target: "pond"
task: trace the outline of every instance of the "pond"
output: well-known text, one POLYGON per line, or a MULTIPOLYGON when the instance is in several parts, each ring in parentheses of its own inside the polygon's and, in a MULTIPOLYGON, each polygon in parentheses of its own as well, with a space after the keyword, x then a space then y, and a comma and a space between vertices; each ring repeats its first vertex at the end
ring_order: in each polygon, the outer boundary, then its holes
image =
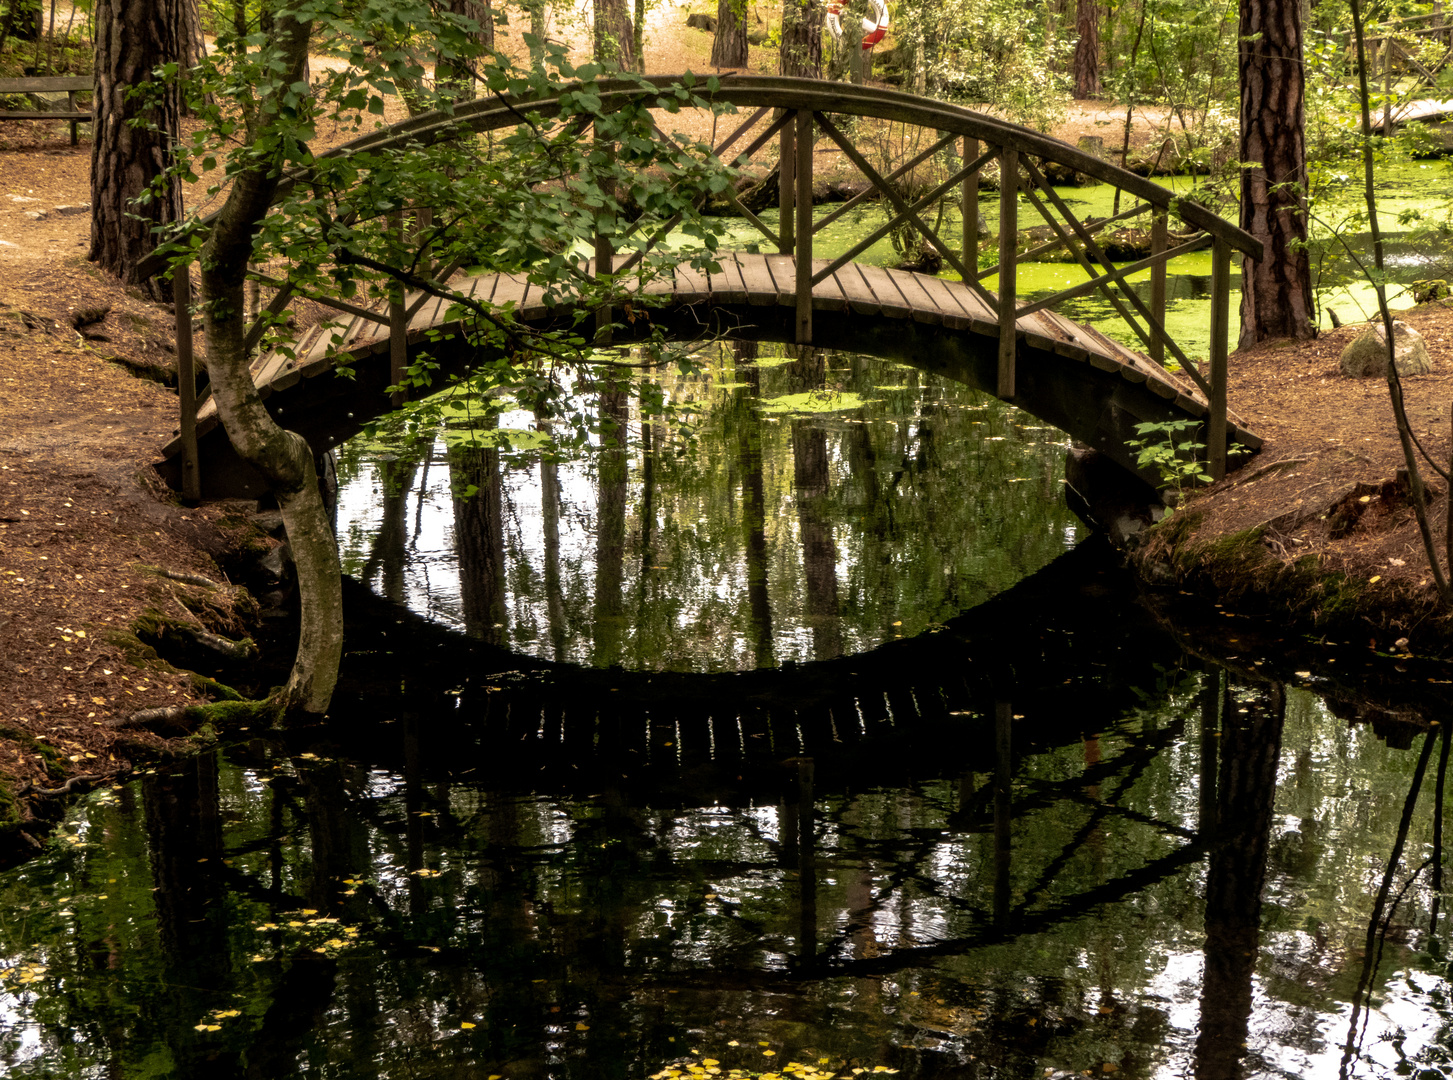
POLYGON ((616 399, 602 403, 626 438, 543 459, 530 413, 460 418, 414 455, 361 443, 342 458, 339 532, 349 567, 347 658, 329 724, 285 738, 247 737, 83 798, 42 857, 0 877, 0 1063, 10 1076, 639 1078, 684 1076, 1171 1077, 1451 1075, 1441 817, 1448 743, 1439 739, 1446 671, 1349 643, 1333 649, 1190 601, 1142 595, 1112 549, 1076 526, 1061 497, 1063 438, 1007 407, 916 371, 853 355, 722 350, 661 390, 694 414, 695 445, 616 399))
POLYGON ((918 634, 1001 591, 1075 544, 1083 528, 1060 497, 1067 437, 1032 417, 948 380, 874 358, 811 350, 800 360, 769 344, 755 357, 717 349, 691 378, 664 377, 664 392, 693 416, 694 441, 686 443, 665 420, 641 417, 639 403, 621 403, 625 448, 557 459, 507 446, 529 442, 538 425, 532 414, 506 410, 491 430, 474 418, 450 426, 412 461, 358 441, 340 459, 339 533, 345 570, 413 608, 489 642, 540 658, 638 670, 744 670, 842 655, 918 634), (488 436, 505 448, 467 449, 462 442, 488 436), (471 487, 479 498, 455 497, 471 487))
POLYGON ((1448 979, 1435 882, 1447 744, 1414 723, 1349 723, 1318 695, 1319 679, 1278 670, 1278 654, 1238 656, 1236 675, 1187 654, 1150 618, 1109 553, 1087 542, 942 629, 849 658, 771 672, 714 676, 485 668, 469 663, 485 646, 414 616, 376 620, 350 644, 350 676, 323 737, 242 742, 83 799, 44 858, 0 877, 0 1060, 11 1077, 632 1077, 694 1075, 846 1076, 891 1069, 906 1077, 1448 1076, 1448 979))
POLYGON ((1314 642, 1185 598, 1144 593, 1109 547, 1083 530, 1063 500, 1065 437, 1023 413, 917 370, 851 354, 722 345, 686 375, 654 374, 659 391, 690 419, 691 438, 602 385, 575 383, 570 403, 604 416, 603 433, 559 454, 541 450, 550 421, 513 406, 464 403, 446 426, 411 446, 357 440, 340 454, 339 540, 347 570, 347 657, 329 723, 285 737, 249 735, 82 798, 41 857, 0 877, 0 1070, 13 1077, 447 1077, 580 1080, 690 1076, 989 1078, 1453 1077, 1441 827, 1448 755, 1446 669, 1368 644, 1314 642))

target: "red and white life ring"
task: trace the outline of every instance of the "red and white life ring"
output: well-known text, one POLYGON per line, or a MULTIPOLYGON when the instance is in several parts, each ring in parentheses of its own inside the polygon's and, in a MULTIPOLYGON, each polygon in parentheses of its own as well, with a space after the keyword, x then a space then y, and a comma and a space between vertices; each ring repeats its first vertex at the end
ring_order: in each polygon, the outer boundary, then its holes
POLYGON ((864 32, 862 47, 866 52, 870 50, 883 39, 889 26, 889 15, 886 0, 869 0, 874 15, 872 19, 865 17, 862 21, 864 32))
MULTIPOLYGON (((869 51, 884 38, 890 23, 886 0, 868 0, 872 9, 873 17, 864 17, 861 21, 864 34, 861 47, 865 51, 869 51)), ((838 2, 828 4, 825 20, 828 30, 836 40, 841 40, 842 34, 841 16, 842 12, 842 4, 838 2)))

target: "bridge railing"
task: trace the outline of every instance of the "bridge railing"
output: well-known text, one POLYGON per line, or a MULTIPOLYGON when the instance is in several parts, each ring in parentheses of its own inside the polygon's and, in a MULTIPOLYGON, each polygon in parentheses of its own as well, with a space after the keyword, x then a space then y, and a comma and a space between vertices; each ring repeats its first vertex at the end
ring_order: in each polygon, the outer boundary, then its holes
MULTIPOLYGON (((1171 359, 1204 395, 1209 411, 1206 436, 1209 472, 1218 479, 1226 470, 1228 320, 1231 260, 1236 250, 1259 259, 1261 247, 1252 237, 1197 205, 1178 200, 1171 191, 1056 140, 955 106, 890 92, 808 80, 763 78, 726 81, 719 96, 758 108, 713 150, 721 160, 746 161, 774 138, 779 141, 779 216, 776 230, 733 198, 736 208, 778 251, 795 257, 796 341, 812 343, 813 288, 893 231, 910 226, 999 318, 998 396, 1014 397, 1018 319, 1089 294, 1099 292, 1136 336, 1148 357, 1164 367, 1171 359), (1207 370, 1204 375, 1165 328, 1168 261, 1207 248, 1213 253, 1207 370), (884 174, 857 145, 843 119, 854 116, 917 124, 936 133, 929 146, 884 174), (1046 178, 1044 162, 1054 162, 1118 187, 1133 199, 1130 208, 1103 219, 1081 220, 1046 178), (814 164, 821 141, 838 150, 868 182, 867 189, 818 219, 813 216, 814 164), (814 268, 814 240, 829 226, 873 196, 892 207, 886 221, 821 268, 814 268), (1049 296, 1027 301, 1018 292, 1016 266, 1060 248, 1085 272, 1086 280, 1049 296), (1117 267, 1096 237, 1107 228, 1149 216, 1151 252, 1144 258, 1117 267), (997 166, 998 202, 997 259, 989 267, 979 268, 979 189, 986 169, 997 166), (926 192, 910 196, 901 180, 927 161, 947 150, 958 149, 960 166, 926 192), (932 206, 947 198, 959 204, 960 235, 947 238, 926 221, 932 206), (1021 251, 1021 194, 1054 239, 1021 251), (1169 217, 1174 212, 1194 230, 1190 239, 1170 245, 1169 217), (1151 281, 1148 302, 1127 280, 1148 269, 1151 281), (775 118, 740 151, 735 146, 771 115, 775 118), (997 276, 997 294, 982 283, 997 276)), ((604 276, 631 269, 641 252, 616 268, 608 241, 597 241, 597 273, 604 276)), ((652 242, 663 239, 671 223, 652 242)))
MULTIPOLYGON (((912 228, 999 320, 998 395, 1015 396, 1018 320, 1092 292, 1102 294, 1157 364, 1174 361, 1206 398, 1208 463, 1212 476, 1223 476, 1226 466, 1228 321, 1232 253, 1261 258, 1261 242, 1198 204, 1178 198, 1172 191, 1050 137, 958 106, 894 91, 806 79, 754 76, 721 78, 712 90, 697 82, 694 94, 751 112, 714 150, 722 162, 745 162, 776 138, 779 146, 779 218, 776 230, 730 195, 738 210, 778 251, 795 257, 796 340, 810 345, 813 335, 812 288, 894 229, 912 228), (1166 264, 1175 257, 1208 247, 1212 254, 1209 356, 1205 375, 1166 330, 1166 264), (932 132, 927 149, 881 172, 854 141, 850 118, 906 125, 932 132), (1101 220, 1079 218, 1047 180, 1046 162, 1113 186, 1132 200, 1128 209, 1101 220), (815 221, 812 194, 818 143, 837 149, 868 182, 867 190, 815 221), (814 268, 814 240, 824 229, 875 195, 891 208, 887 221, 823 267, 814 268), (1018 292, 1016 266, 1053 248, 1063 248, 1086 275, 1084 281, 1050 296, 1028 301, 1018 292), (1152 224, 1149 256, 1117 267, 1097 238, 1107 228, 1146 215, 1152 224), (993 265, 979 268, 979 189, 992 165, 998 172, 998 239, 993 265), (921 195, 902 182, 920 165, 950 148, 958 150, 958 167, 921 195), (946 199, 957 203, 962 226, 957 236, 945 237, 925 219, 931 207, 946 199), (1054 239, 1020 251, 1022 197, 1054 239), (1189 240, 1170 246, 1168 221, 1174 214, 1193 232, 1189 240), (1126 280, 1147 269, 1152 277, 1148 302, 1126 280), (997 276, 997 293, 983 282, 997 276)), ((490 98, 460 105, 452 114, 428 113, 347 143, 324 156, 423 145, 516 126, 525 114, 548 120, 562 115, 562 95, 532 99, 490 98)), ((312 291, 309 300, 389 327, 396 386, 407 364, 406 328, 413 315, 396 286, 385 313, 312 291)), ((594 274, 603 278, 625 275, 675 226, 673 218, 622 260, 605 229, 596 233, 594 274)), ((658 94, 681 80, 681 75, 599 83, 596 94, 603 114, 658 94)), ((297 290, 289 281, 257 276, 278 291, 248 335, 254 345, 297 290)), ((177 275, 179 362, 187 313, 184 275, 177 275)), ((284 179, 278 197, 309 178, 301 171, 284 179)), ((441 281, 459 267, 433 266, 431 276, 441 281)), ((611 312, 597 313, 599 332, 608 334, 611 312)), ((589 120, 575 115, 570 121, 582 137, 589 120)))

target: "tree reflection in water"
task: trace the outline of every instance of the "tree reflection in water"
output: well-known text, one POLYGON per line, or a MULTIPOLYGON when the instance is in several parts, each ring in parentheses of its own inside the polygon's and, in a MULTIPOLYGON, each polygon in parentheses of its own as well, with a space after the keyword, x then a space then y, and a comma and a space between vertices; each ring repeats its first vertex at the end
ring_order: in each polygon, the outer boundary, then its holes
MULTIPOLYGON (((599 691, 568 672, 462 690, 431 685, 425 660, 450 646, 405 625, 420 650, 368 656, 375 679, 344 704, 352 725, 309 747, 258 740, 141 779, 136 798, 109 793, 78 808, 78 844, 0 880, 7 921, 4 1059, 10 1075, 363 1075, 642 1076, 696 1048, 734 1068, 813 1056, 850 1068, 886 1064, 914 1076, 1042 1075, 1044 1070, 1135 1077, 1330 1076, 1354 1036, 1344 1075, 1375 1075, 1397 1066, 1398 1051, 1421 1068, 1442 1069, 1441 961, 1416 949, 1431 918, 1430 874, 1408 883, 1433 850, 1433 822, 1417 800, 1434 744, 1396 751, 1364 727, 1342 727, 1308 693, 1204 669, 1151 637, 1129 601, 1095 600, 1075 618, 1022 603, 1099 572, 1085 557, 946 632, 845 662, 821 679, 812 665, 773 674, 773 710, 712 687, 703 703, 661 677, 606 671, 599 691), (406 697, 377 691, 403 671, 418 672, 406 697), (20 962, 45 965, 31 982, 17 983, 20 962), (1315 818, 1330 842, 1304 843, 1315 818)), ((450 664, 485 645, 458 636, 450 664)))

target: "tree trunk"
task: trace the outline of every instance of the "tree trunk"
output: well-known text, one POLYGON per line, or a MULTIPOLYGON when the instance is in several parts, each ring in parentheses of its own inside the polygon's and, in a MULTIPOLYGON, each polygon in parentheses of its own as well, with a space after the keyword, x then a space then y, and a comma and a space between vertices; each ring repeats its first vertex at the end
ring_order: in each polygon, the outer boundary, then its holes
POLYGON ((822 38, 823 10, 817 0, 786 0, 783 7, 783 25, 779 58, 779 73, 786 76, 822 78, 822 38))
POLYGON ((1241 227, 1264 243, 1266 249, 1260 263, 1244 260, 1240 348, 1273 338, 1311 339, 1316 332, 1307 239, 1303 53, 1299 0, 1240 0, 1239 61, 1241 96, 1241 160, 1249 164, 1241 172, 1241 227))
POLYGON ((1076 0, 1076 26, 1078 37, 1073 60, 1074 86, 1074 98, 1080 101, 1098 97, 1100 93, 1099 14, 1095 0, 1076 0))
POLYGON ((628 0, 594 0, 594 41, 596 61, 610 68, 628 71, 634 69, 634 32, 626 4, 628 0))
MULTIPOLYGON (((453 86, 452 99, 457 102, 472 100, 475 95, 473 76, 466 65, 457 65, 449 58, 439 54, 436 58, 435 75, 436 83, 441 89, 453 86)), ((451 13, 472 19, 479 27, 475 37, 485 49, 494 48, 494 22, 489 0, 448 0, 447 7, 451 13)))
MULTIPOLYGON (((244 284, 255 232, 274 198, 281 169, 276 152, 252 158, 250 166, 235 176, 228 197, 199 256, 209 372, 213 396, 228 437, 240 456, 267 478, 281 511, 298 576, 301 612, 300 636, 294 666, 278 703, 288 712, 325 713, 335 687, 342 648, 341 570, 333 528, 320 493, 313 452, 301 435, 280 428, 266 409, 251 376, 245 343, 244 284)), ((270 36, 282 45, 287 85, 300 79, 306 62, 310 26, 287 16, 277 19, 270 36)))
POLYGON ((746 67, 748 62, 747 13, 744 0, 718 0, 718 23, 713 45, 710 61, 714 67, 739 68, 746 67))
POLYGON ((179 61, 188 50, 183 41, 187 0, 98 0, 95 9, 95 114, 91 175, 92 237, 89 258, 125 283, 155 290, 156 285, 140 281, 135 264, 158 246, 154 228, 179 220, 182 214, 181 187, 173 183, 141 204, 136 201, 164 171, 179 129, 180 97, 176 82, 168 83, 151 109, 128 97, 131 87, 151 82, 151 72, 162 64, 179 61), (136 119, 148 120, 148 126, 136 127, 129 123, 136 119))

